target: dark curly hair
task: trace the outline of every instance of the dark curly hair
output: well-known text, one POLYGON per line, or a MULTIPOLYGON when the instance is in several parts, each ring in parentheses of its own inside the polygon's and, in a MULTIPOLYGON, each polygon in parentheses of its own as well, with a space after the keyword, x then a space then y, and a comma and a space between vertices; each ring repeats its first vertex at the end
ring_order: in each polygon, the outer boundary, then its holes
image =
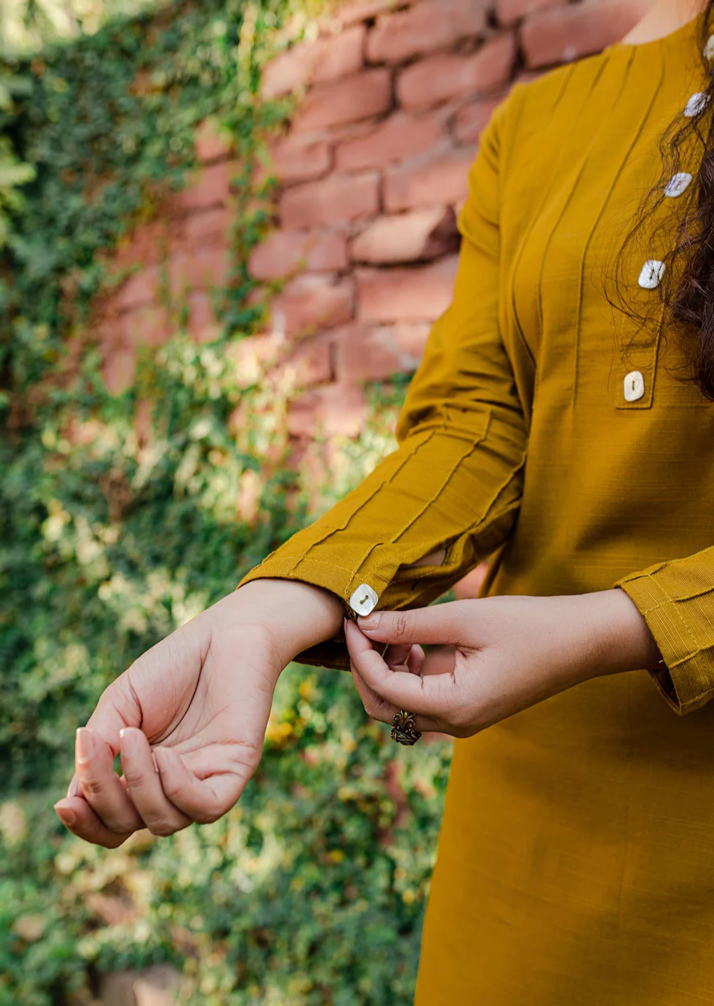
POLYGON ((661 138, 662 176, 641 204, 635 222, 617 256, 615 268, 618 280, 614 297, 608 293, 609 302, 645 327, 652 324, 654 312, 645 316, 628 301, 627 286, 622 277, 631 246, 645 231, 651 240, 648 224, 654 224, 654 235, 662 228, 666 229, 671 250, 664 256, 665 268, 663 280, 658 288, 661 301, 656 323, 677 334, 684 352, 685 363, 677 376, 681 380, 697 384, 706 398, 714 402, 714 55, 707 46, 714 22, 714 0, 709 0, 700 16, 699 47, 707 81, 698 113, 689 119, 678 115, 661 138), (680 215, 672 234, 671 214, 661 215, 658 211, 666 198, 664 189, 673 174, 681 170, 685 149, 688 165, 692 165, 692 147, 699 167, 686 193, 683 214, 681 200, 673 200, 680 215))

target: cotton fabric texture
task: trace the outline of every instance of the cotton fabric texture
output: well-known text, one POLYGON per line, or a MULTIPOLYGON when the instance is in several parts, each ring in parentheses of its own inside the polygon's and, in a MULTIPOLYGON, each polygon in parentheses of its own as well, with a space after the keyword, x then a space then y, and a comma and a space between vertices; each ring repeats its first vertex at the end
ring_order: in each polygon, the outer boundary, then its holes
MULTIPOLYGON (((416 1006, 676 1006, 714 1001, 714 703, 714 509, 714 408, 695 386, 678 381, 687 357, 663 324, 657 291, 637 286, 643 264, 663 260, 689 193, 666 199, 624 265, 629 297, 656 320, 645 329, 611 307, 605 294, 609 270, 643 196, 660 177, 659 138, 706 82, 697 47, 698 19, 663 40, 636 46, 623 44, 514 88, 492 117, 470 175, 470 194, 458 219, 463 241, 452 306, 435 325, 399 421, 397 450, 335 508, 272 554, 243 581, 266 576, 303 580, 330 589, 346 603, 361 582, 379 594, 378 610, 428 604, 482 559, 493 556, 482 594, 557 595, 622 587, 646 617, 667 666, 590 680, 456 744, 426 919, 416 998, 416 1006), (640 372, 645 390, 635 401, 625 399, 625 376, 640 372), (443 564, 408 567, 438 549, 447 550, 443 564)), ((303 656, 330 666, 345 666, 344 643, 336 639, 303 656)), ((682 163, 680 170, 696 174, 697 164, 682 163)))

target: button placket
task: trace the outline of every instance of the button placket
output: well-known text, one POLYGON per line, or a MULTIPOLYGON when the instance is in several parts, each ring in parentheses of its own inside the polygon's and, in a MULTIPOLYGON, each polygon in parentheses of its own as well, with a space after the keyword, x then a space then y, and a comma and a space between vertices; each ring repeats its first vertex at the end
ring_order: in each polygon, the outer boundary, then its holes
POLYGON ((613 393, 616 409, 647 409, 652 406, 659 341, 659 336, 647 347, 627 349, 620 356, 619 365, 616 370, 616 379, 613 383, 613 393))
POLYGON ((652 407, 658 355, 664 314, 664 306, 662 306, 657 323, 656 333, 650 333, 646 339, 636 337, 634 342, 630 343, 628 335, 624 335, 618 330, 614 348, 613 365, 611 369, 611 392, 616 409, 647 409, 652 407))

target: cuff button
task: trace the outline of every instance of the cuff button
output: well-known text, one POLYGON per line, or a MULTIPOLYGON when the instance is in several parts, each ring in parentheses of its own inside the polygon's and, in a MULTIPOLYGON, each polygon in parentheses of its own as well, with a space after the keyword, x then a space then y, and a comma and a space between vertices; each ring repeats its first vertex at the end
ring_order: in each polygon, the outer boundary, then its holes
POLYGON ((371 613, 377 604, 379 599, 377 593, 368 585, 363 583, 358 586, 351 596, 349 602, 350 606, 358 615, 365 616, 371 613))

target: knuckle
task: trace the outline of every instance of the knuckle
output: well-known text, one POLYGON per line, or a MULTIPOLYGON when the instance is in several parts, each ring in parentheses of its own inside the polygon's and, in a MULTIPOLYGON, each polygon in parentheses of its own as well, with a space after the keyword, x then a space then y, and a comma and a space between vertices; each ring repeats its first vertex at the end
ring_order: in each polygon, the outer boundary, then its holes
POLYGON ((165 776, 162 780, 162 788, 164 793, 168 799, 173 801, 175 797, 180 796, 183 787, 178 779, 167 778, 165 776))
POLYGON ((364 709, 368 716, 372 718, 376 718, 377 714, 377 704, 370 698, 363 700, 364 709))
POLYGON ((393 633, 397 640, 402 640, 407 636, 409 627, 409 621, 408 616, 404 613, 396 613, 393 624, 393 633))
POLYGON ((159 819, 148 824, 148 828, 152 834, 158 837, 166 837, 174 833, 176 829, 173 823, 164 819, 159 819))
POLYGON ((223 812, 217 809, 199 811, 193 818, 199 824, 203 825, 207 824, 211 824, 218 820, 222 815, 223 812))
POLYGON ((128 767, 129 766, 124 766, 124 777, 127 785, 130 790, 137 791, 142 790, 145 786, 145 780, 142 772, 128 767))
POLYGON ((126 815, 121 815, 105 816, 104 821, 106 827, 118 836, 126 836, 135 830, 136 822, 135 818, 130 818, 126 815))
POLYGON ((94 776, 90 775, 86 777, 82 775, 81 780, 81 788, 83 793, 87 799, 94 798, 100 798, 103 794, 103 786, 101 780, 94 776))
POLYGON ((468 710, 460 706, 450 708, 445 717, 445 718, 451 726, 460 729, 464 728, 468 725, 469 715, 468 710))

